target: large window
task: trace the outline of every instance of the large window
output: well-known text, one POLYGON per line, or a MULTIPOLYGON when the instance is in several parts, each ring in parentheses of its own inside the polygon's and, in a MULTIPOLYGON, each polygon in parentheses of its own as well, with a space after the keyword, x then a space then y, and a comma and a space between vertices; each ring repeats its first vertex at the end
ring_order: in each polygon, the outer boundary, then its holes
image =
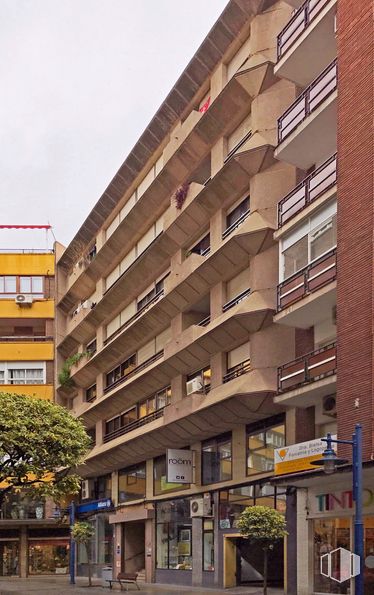
POLYGON ((188 489, 190 484, 169 483, 167 482, 166 461, 166 456, 164 455, 155 459, 153 463, 154 477, 154 495, 158 495, 169 492, 179 490, 188 489))
POLYGON ((0 298, 6 299, 7 298, 14 298, 18 293, 29 294, 36 298, 41 298, 44 294, 44 289, 43 284, 44 278, 41 276, 0 276, 0 298))
POLYGON ((146 295, 143 296, 139 299, 138 297, 137 304, 137 311, 138 311, 145 307, 148 303, 152 301, 154 297, 160 294, 164 287, 164 282, 166 278, 170 273, 167 273, 163 278, 156 282, 155 281, 154 287, 147 292, 146 295))
POLYGON ((192 570, 192 524, 190 516, 190 499, 184 498, 156 503, 156 526, 157 556, 156 567, 165 569, 192 570))
POLYGON ((146 492, 146 464, 142 463, 119 471, 118 476, 118 499, 120 503, 123 503, 138 499, 145 498, 146 492))
POLYGON ((45 363, 27 362, 22 363, 8 362, 0 362, 0 384, 17 385, 36 385, 45 384, 45 363))
POLYGON ((269 420, 247 426, 247 475, 269 472, 273 471, 274 467, 274 450, 285 445, 285 425, 283 415, 269 420))
POLYGON ((230 480, 232 477, 232 463, 231 440, 231 433, 202 442, 202 481, 203 485, 230 480))
POLYGON ((94 499, 100 499, 111 498, 112 494, 112 481, 111 474, 106 475, 97 477, 94 483, 94 499))
POLYGON ((237 528, 237 523, 241 514, 246 507, 256 505, 262 505, 277 509, 280 513, 285 513, 286 509, 286 489, 282 487, 277 487, 265 482, 259 482, 244 486, 221 490, 219 496, 219 529, 237 528))
POLYGON ((136 367, 136 353, 115 368, 106 374, 106 387, 109 387, 128 374, 136 367))
POLYGON ((286 279, 312 262, 336 246, 337 239, 336 220, 336 203, 333 203, 312 217, 303 224, 282 241, 282 265, 283 279, 286 279))

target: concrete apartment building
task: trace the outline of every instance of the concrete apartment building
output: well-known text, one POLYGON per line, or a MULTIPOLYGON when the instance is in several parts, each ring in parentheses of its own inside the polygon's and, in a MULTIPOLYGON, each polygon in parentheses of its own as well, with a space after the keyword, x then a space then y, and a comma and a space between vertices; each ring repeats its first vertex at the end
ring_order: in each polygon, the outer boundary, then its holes
MULTIPOLYGON (((54 275, 55 257, 52 251, 22 250, 0 252, 0 391, 25 395, 25 398, 38 398, 54 401, 54 302, 55 280, 54 275)), ((34 502, 18 494, 13 494, 6 499, 0 510, 0 576, 17 575, 23 577, 34 574, 56 573, 56 568, 67 568, 68 558, 69 534, 67 526, 56 526, 53 503, 34 502)))
MULTIPOLYGON (((319 563, 323 545, 352 547, 351 466, 332 478, 318 470, 274 478, 274 449, 335 433, 348 439, 356 422, 364 422, 366 499, 365 532, 366 556, 374 552, 372 469, 373 450, 372 349, 372 151, 373 147, 371 77, 373 56, 369 0, 316 0, 280 2, 253 0, 231 0, 69 246, 57 250, 57 368, 70 356, 81 353, 79 362, 70 369, 73 386, 57 386, 57 399, 83 420, 94 441, 86 460, 82 498, 96 528, 95 553, 98 575, 105 564, 113 565, 113 573, 139 571, 149 582, 226 587, 255 583, 262 577, 261 552, 240 538, 236 522, 241 511, 250 504, 266 504, 287 514, 290 536, 274 550, 270 562, 270 582, 296 594, 348 592, 320 576, 319 563), (189 485, 168 481, 166 449, 192 451, 193 476, 189 485)), ((372 592, 372 569, 365 569, 366 593, 372 592)), ((84 555, 78 551, 78 572, 83 572, 84 555)))

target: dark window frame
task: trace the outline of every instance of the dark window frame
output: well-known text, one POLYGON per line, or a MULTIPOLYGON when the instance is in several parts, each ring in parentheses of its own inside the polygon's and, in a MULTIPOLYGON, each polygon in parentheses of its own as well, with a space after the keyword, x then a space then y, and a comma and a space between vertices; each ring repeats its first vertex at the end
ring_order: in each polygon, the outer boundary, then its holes
MULTIPOLYGON (((256 451, 249 449, 248 443, 249 437, 258 434, 263 433, 265 437, 267 432, 273 428, 277 426, 284 425, 284 443, 287 444, 286 437, 286 421, 285 414, 281 413, 281 414, 250 424, 246 425, 246 444, 245 473, 247 477, 253 477, 257 475, 262 475, 266 473, 272 473, 274 469, 267 471, 255 470, 253 472, 249 472, 248 462, 248 458, 250 453, 256 451)), ((263 448, 266 448, 266 439, 265 439, 263 448)))
MULTIPOLYGON (((232 443, 232 432, 228 432, 218 436, 205 440, 201 443, 201 485, 207 485, 225 482, 226 481, 230 481, 232 478, 232 464, 233 460, 232 443), (231 465, 231 469, 230 478, 226 479, 217 479, 215 478, 209 481, 204 481, 204 447, 214 446, 215 448, 214 452, 216 456, 218 462, 218 451, 219 447, 230 442, 231 458, 230 456, 231 465)), ((220 464, 223 459, 219 459, 219 465, 216 465, 216 468, 221 469, 220 464)), ((210 474, 213 476, 213 473, 210 474)))

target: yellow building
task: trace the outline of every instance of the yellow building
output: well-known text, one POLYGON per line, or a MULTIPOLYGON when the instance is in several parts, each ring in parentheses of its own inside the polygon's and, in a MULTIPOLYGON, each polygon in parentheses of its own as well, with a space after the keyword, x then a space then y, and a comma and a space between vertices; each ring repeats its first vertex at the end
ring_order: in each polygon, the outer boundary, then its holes
MULTIPOLYGON (((25 251, 0 252, 0 385, 0 391, 22 394, 27 398, 38 398, 54 401, 54 306, 55 284, 54 255, 53 251, 25 251)), ((36 502, 13 493, 3 504, 0 511, 0 576, 18 575, 24 577, 30 574, 55 573, 68 568, 68 530, 64 527, 56 527, 56 521, 53 517, 54 505, 50 502, 36 502), (44 538, 48 532, 48 541, 44 538)))

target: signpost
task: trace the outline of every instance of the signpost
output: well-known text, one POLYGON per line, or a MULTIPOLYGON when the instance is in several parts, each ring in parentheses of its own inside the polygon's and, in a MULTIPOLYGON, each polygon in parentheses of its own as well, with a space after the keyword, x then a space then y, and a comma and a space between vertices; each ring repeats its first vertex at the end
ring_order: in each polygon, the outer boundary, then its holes
POLYGON ((323 443, 319 437, 318 439, 316 439, 276 449, 274 452, 274 469, 275 475, 280 475, 315 469, 312 463, 320 458, 324 451, 325 447, 323 443))

